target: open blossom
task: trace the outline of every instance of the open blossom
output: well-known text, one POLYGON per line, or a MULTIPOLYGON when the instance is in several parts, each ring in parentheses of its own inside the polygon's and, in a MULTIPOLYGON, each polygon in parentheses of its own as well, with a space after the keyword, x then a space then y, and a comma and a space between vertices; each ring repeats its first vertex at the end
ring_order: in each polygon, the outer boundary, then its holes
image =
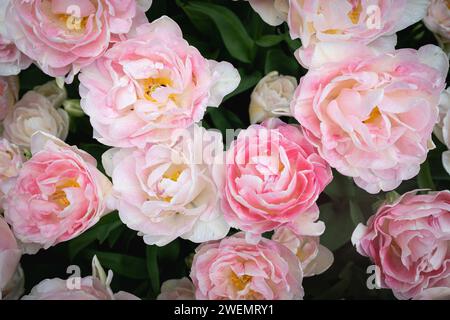
POLYGON ((30 293, 22 298, 24 300, 139 300, 139 298, 129 293, 121 291, 116 293, 113 293, 110 287, 112 280, 113 274, 111 270, 106 274, 95 255, 92 264, 93 272, 92 276, 81 278, 82 279, 75 277, 65 280, 57 278, 43 280, 33 288, 30 293))
MULTIPOLYGON (((450 149, 450 87, 441 93, 439 105, 439 120, 436 124, 434 128, 434 133, 439 140, 449 149, 450 149)), ((442 158, 443 166, 450 175, 450 150, 448 150, 442 153, 442 158)))
POLYGON ((221 240, 202 244, 197 249, 194 257, 190 275, 195 287, 196 300, 302 300, 304 294, 302 284, 303 277, 301 268, 297 258, 289 249, 275 241, 263 238, 257 244, 246 242, 244 233, 239 233, 221 240))
POLYGON ((447 0, 432 0, 428 8, 427 14, 423 20, 428 29, 432 31, 436 37, 439 43, 444 50, 450 58, 450 2, 447 0))
POLYGON ((7 77, 0 77, 0 121, 3 121, 10 110, 11 110, 18 98, 19 90, 19 80, 17 76, 11 76, 7 77))
POLYGON ((3 204, 4 190, 9 190, 9 186, 13 180, 19 173, 24 161, 24 158, 20 150, 16 145, 12 144, 7 140, 3 138, 0 138, 0 204, 3 204))
POLYGON ((442 191, 421 195, 411 192, 404 195, 391 204, 384 204, 378 210, 368 221, 366 226, 359 224, 352 236, 352 241, 360 254, 369 257, 380 269, 381 287, 392 289, 396 297, 400 299, 407 299, 426 294, 428 289, 435 288, 445 288, 450 286, 450 191, 442 191))
POLYGON ((161 287, 161 293, 158 295, 157 300, 195 300, 195 289, 190 279, 186 277, 179 279, 171 279, 164 282, 161 287))
POLYGON ((288 14, 289 4, 289 0, 247 0, 251 6, 260 16, 266 23, 273 26, 277 26, 281 24, 287 20, 288 14))
MULTIPOLYGON (((222 207, 227 221, 232 226, 256 234, 272 230, 283 225, 289 225, 294 229, 299 219, 304 219, 307 211, 314 206, 319 195, 332 179, 332 175, 330 167, 318 154, 316 150, 304 137, 299 126, 286 124, 278 119, 270 119, 259 125, 253 125, 239 134, 237 140, 233 142, 226 156, 226 181, 222 207)), ((324 226, 316 225, 319 229, 324 226)))
POLYGON ((183 39, 181 30, 177 24, 166 15, 151 23, 142 25, 137 29, 135 37, 131 37, 127 40, 116 44, 92 65, 82 70, 80 77, 81 108, 90 116, 91 123, 95 130, 95 138, 104 144, 119 147, 130 147, 137 146, 142 148, 146 144, 168 140, 174 130, 185 128, 202 119, 207 106, 218 106, 225 95, 233 91, 238 85, 240 78, 236 69, 229 63, 205 59, 196 48, 192 47, 183 39))
POLYGON ((121 219, 129 228, 139 231, 145 243, 162 246, 179 237, 196 242, 201 242, 223 238, 229 232, 229 226, 225 221, 219 207, 220 191, 224 182, 223 160, 220 156, 223 150, 222 138, 220 134, 194 125, 189 129, 180 131, 183 135, 173 137, 172 143, 150 145, 144 149, 133 148, 127 149, 110 149, 103 157, 104 167, 113 180, 115 201, 121 219))
POLYGON ((273 71, 260 80, 251 95, 251 100, 249 109, 250 121, 252 124, 263 121, 272 117, 286 116, 290 116, 290 104, 297 86, 297 80, 293 77, 279 75, 277 71, 273 71))
POLYGON ((4 137, 14 144, 26 149, 30 148, 31 138, 34 133, 38 131, 42 131, 55 136, 63 140, 67 137, 69 126, 69 118, 67 112, 60 108, 55 108, 50 100, 38 93, 33 91, 28 91, 19 102, 17 102, 7 115, 3 123, 4 129, 4 137))
POLYGON ((15 235, 22 243, 27 253, 33 253, 42 248, 46 249, 58 243, 75 238, 98 222, 101 217, 108 212, 105 200, 111 189, 110 181, 96 168, 96 160, 88 154, 78 148, 69 146, 60 140, 42 132, 33 135, 31 145, 32 158, 24 163, 20 172, 7 195, 4 207, 6 220, 10 224, 15 235))
POLYGON ((0 299, 15 299, 23 287, 23 283, 16 279, 19 275, 23 275, 20 270, 19 264, 22 254, 22 253, 14 236, 5 220, 0 215, 0 299))
POLYGON ((309 67, 311 56, 315 49, 315 45, 320 42, 358 42, 364 44, 368 44, 382 36, 390 36, 422 19, 426 13, 429 0, 377 0, 373 1, 351 0, 314 0, 310 1, 290 0, 288 23, 291 37, 301 39, 302 47, 296 54, 303 65, 309 67))
POLYGON ((448 69, 448 59, 439 47, 431 45, 424 46, 418 50, 408 49, 379 51, 357 44, 325 45, 323 51, 334 52, 334 60, 324 64, 319 68, 311 70, 302 78, 291 105, 292 113, 301 124, 306 137, 313 145, 317 146, 320 154, 329 164, 343 174, 354 178, 356 184, 370 193, 393 190, 403 181, 411 178, 418 174, 421 164, 426 158, 428 150, 433 147, 431 140, 432 129, 438 118, 438 105, 440 93, 444 89, 445 79, 448 69))
POLYGON ((298 258, 303 270, 304 277, 308 277, 320 274, 326 271, 332 264, 334 260, 333 253, 327 248, 320 244, 320 236, 306 236, 297 234, 287 227, 281 227, 276 230, 272 237, 272 240, 279 242, 291 250, 298 258))
POLYGON ((72 80, 74 75, 83 67, 91 63, 107 50, 111 42, 117 41, 121 35, 128 33, 131 29, 135 19, 142 21, 143 11, 136 0, 55 0, 51 1, 31 0, 26 1, 18 0, 9 0, 9 4, 4 7, 5 30, 6 34, 22 52, 32 59, 47 74, 54 77, 63 77, 70 73, 68 80, 72 80))

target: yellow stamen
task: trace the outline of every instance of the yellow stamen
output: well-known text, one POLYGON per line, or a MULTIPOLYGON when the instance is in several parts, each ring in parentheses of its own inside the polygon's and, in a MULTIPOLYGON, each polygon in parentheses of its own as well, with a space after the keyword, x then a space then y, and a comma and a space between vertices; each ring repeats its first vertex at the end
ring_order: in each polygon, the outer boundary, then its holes
POLYGON ((364 124, 372 123, 376 121, 381 115, 381 113, 378 107, 376 106, 377 107, 373 108, 369 116, 366 120, 363 121, 364 124))
POLYGON ((80 31, 85 29, 88 21, 88 17, 77 17, 73 15, 63 14, 58 14, 58 19, 65 24, 68 29, 76 31, 80 31))
POLYGON ((56 186, 56 190, 55 191, 49 198, 50 201, 54 202, 60 206, 60 207, 65 208, 70 205, 70 201, 67 198, 67 196, 64 190, 66 188, 78 188, 81 186, 73 179, 68 179, 56 186))
POLYGON ((239 277, 235 274, 237 273, 231 272, 230 280, 233 285, 236 289, 240 291, 244 289, 249 282, 251 281, 252 277, 248 275, 244 275, 240 277, 239 277))
POLYGON ((181 171, 176 170, 170 173, 166 172, 163 176, 165 179, 169 179, 175 182, 177 181, 181 174, 181 171))
POLYGON ((358 0, 357 5, 347 14, 349 18, 352 22, 353 24, 357 24, 359 21, 362 10, 362 7, 361 0, 358 0))
POLYGON ((160 77, 162 78, 150 78, 143 80, 142 85, 143 85, 144 95, 147 100, 151 101, 155 101, 155 100, 152 96, 152 95, 157 88, 170 86, 172 83, 170 79, 160 77))
POLYGON ((328 34, 336 34, 341 33, 341 31, 337 29, 330 29, 323 31, 323 33, 328 34))

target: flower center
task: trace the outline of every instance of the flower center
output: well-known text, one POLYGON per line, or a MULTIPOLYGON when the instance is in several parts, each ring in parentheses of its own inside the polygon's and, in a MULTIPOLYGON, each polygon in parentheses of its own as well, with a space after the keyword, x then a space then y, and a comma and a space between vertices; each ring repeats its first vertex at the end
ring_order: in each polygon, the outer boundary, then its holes
POLYGON ((338 34, 342 33, 341 30, 337 29, 328 29, 326 30, 322 33, 329 34, 338 34))
POLYGON ((381 117, 381 113, 378 107, 376 106, 377 107, 373 108, 369 116, 366 120, 363 121, 364 124, 368 124, 373 123, 381 117))
POLYGON ((180 176, 181 175, 181 171, 179 170, 174 170, 170 172, 166 172, 163 176, 163 178, 172 180, 172 181, 176 182, 180 176))
POLYGON ((161 77, 157 78, 150 78, 143 80, 142 86, 143 86, 144 93, 144 97, 148 100, 154 102, 155 100, 152 95, 157 88, 170 86, 172 83, 170 79, 164 77, 161 77))
POLYGON ((362 10, 362 7, 361 0, 357 0, 356 3, 357 4, 353 3, 353 9, 347 14, 349 18, 352 22, 353 24, 357 24, 359 21, 362 10))
POLYGON ((67 179, 61 183, 56 186, 56 189, 54 193, 49 197, 49 200, 55 203, 61 207, 61 208, 65 208, 70 205, 70 201, 67 198, 67 197, 66 193, 64 189, 67 188, 79 188, 80 186, 75 179, 67 179))
POLYGON ((57 16, 60 21, 65 24, 66 28, 73 31, 81 31, 85 29, 88 21, 88 17, 78 17, 74 15, 64 14, 58 14, 57 16))
POLYGON ((246 286, 252 279, 252 277, 248 275, 238 276, 233 272, 231 272, 230 280, 233 285, 238 291, 242 291, 246 286))

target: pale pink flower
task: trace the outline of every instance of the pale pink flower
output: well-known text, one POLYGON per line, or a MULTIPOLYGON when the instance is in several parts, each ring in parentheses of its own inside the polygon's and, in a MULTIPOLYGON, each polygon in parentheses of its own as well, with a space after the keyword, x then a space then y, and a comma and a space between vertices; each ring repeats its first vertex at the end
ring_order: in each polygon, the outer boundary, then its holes
POLYGON ((177 24, 166 15, 149 24, 145 24, 137 28, 136 35, 125 41, 117 43, 92 65, 83 69, 80 78, 81 107, 90 117, 91 123, 95 130, 94 137, 104 144, 119 147, 130 147, 137 146, 141 148, 148 143, 158 142, 169 139, 173 131, 182 128, 186 128, 202 119, 207 106, 218 106, 225 95, 233 91, 238 85, 240 78, 236 69, 229 63, 205 59, 196 48, 192 47, 183 39, 181 30, 177 24))
POLYGON ((65 140, 68 134, 69 128, 69 117, 66 111, 61 108, 55 108, 53 102, 43 95, 34 91, 29 91, 10 109, 3 122, 4 132, 4 137, 13 143, 24 149, 29 149, 32 137, 35 132, 40 131, 56 136, 60 139, 65 140))
POLYGON ((196 299, 201 300, 299 300, 303 298, 304 293, 302 285, 302 271, 297 258, 289 249, 275 241, 263 238, 257 244, 246 242, 244 233, 239 233, 221 240, 203 244, 198 247, 194 257, 190 276, 196 289, 196 299))
POLYGON ((32 61, 26 56, 19 51, 14 43, 7 39, 0 33, 0 76, 8 76, 15 75, 19 74, 21 70, 27 69, 30 65, 32 61))
POLYGON ((310 58, 315 49, 315 45, 320 42, 357 42, 363 44, 368 44, 383 36, 390 36, 422 19, 426 13, 428 0, 337 0, 333 1, 325 0, 310 0, 306 1, 290 0, 288 21, 291 38, 301 38, 302 47, 296 54, 302 64, 306 67, 310 67, 310 58))
POLYGON ((270 119, 259 125, 253 125, 239 133, 237 140, 233 142, 226 156, 226 181, 222 206, 227 222, 232 226, 254 234, 258 234, 272 230, 283 225, 289 225, 292 229, 298 224, 298 220, 306 219, 312 223, 311 229, 319 235, 323 232, 323 223, 313 223, 317 218, 315 203, 320 194, 328 183, 333 179, 330 167, 318 154, 316 150, 304 137, 299 126, 287 124, 278 119, 270 119), (311 208, 311 215, 307 212, 311 208))
POLYGON ((370 193, 393 190, 403 181, 411 178, 418 174, 421 164, 426 158, 428 150, 434 147, 431 140, 431 134, 438 117, 438 108, 439 96, 445 85, 445 79, 448 69, 448 58, 438 46, 428 45, 416 50, 411 49, 391 50, 380 52, 359 44, 346 44, 342 45, 323 45, 323 52, 329 52, 329 57, 334 59, 307 73, 301 80, 291 106, 292 113, 300 123, 307 139, 318 148, 319 154, 333 167, 343 174, 354 178, 356 184, 370 193))
POLYGON ((304 277, 308 277, 320 274, 326 271, 332 264, 334 260, 333 253, 324 246, 320 244, 320 237, 318 236, 299 235, 295 233, 290 229, 286 227, 281 227, 276 229, 271 239, 278 242, 289 248, 298 258, 302 267, 304 277))
POLYGON ((249 109, 250 123, 254 124, 268 119, 272 117, 291 116, 290 111, 290 104, 294 95, 295 90, 298 84, 296 78, 289 76, 279 75, 278 71, 272 71, 260 80, 254 89, 251 95, 251 99, 249 109))
POLYGON ((12 144, 7 140, 3 138, 0 138, 0 204, 3 204, 4 196, 4 190, 8 190, 15 177, 18 176, 19 173, 24 161, 24 157, 21 151, 18 146, 12 144))
POLYGON ((107 178, 96 168, 96 159, 78 148, 69 146, 60 140, 41 131, 32 136, 31 148, 32 158, 24 163, 14 183, 7 194, 4 207, 6 220, 10 224, 15 235, 22 243, 27 253, 34 253, 41 248, 48 248, 61 242, 67 241, 76 237, 97 223, 102 216, 109 212, 106 203, 106 196, 110 193, 111 185, 107 178))
POLYGON ((106 275, 97 258, 95 256, 92 263, 93 275, 88 277, 80 278, 73 277, 66 280, 57 278, 51 279, 46 279, 42 281, 34 287, 32 289, 30 293, 22 298, 24 300, 139 300, 139 298, 129 293, 121 291, 116 293, 113 293, 110 287, 113 275, 110 269, 106 275))
POLYGON ((158 295, 157 300, 195 300, 195 289, 190 279, 186 277, 179 279, 171 279, 164 282, 161 287, 161 293, 158 295))
POLYGON ((131 30, 134 19, 141 18, 143 12, 136 0, 55 0, 51 1, 31 0, 24 1, 20 0, 9 0, 8 5, 4 6, 5 31, 7 38, 11 39, 20 50, 34 61, 47 74, 54 77, 63 77, 69 74, 68 83, 72 80, 74 75, 83 67, 98 59, 108 48, 111 42, 119 40, 120 36, 127 34, 131 30))
MULTIPOLYGON (((449 149, 450 149, 450 91, 450 87, 449 87, 441 93, 439 104, 439 120, 436 124, 433 131, 436 137, 449 149)), ((450 150, 447 151, 442 152, 442 162, 445 169, 450 175, 450 150)))
POLYGON ((19 80, 17 76, 11 76, 7 77, 0 77, 0 121, 3 121, 10 110, 11 110, 18 99, 19 89, 19 80))
MULTIPOLYGON (((14 236, 5 220, 0 215, 0 299, 17 298, 17 295, 13 293, 16 286, 12 283, 21 284, 23 288, 23 284, 14 280, 20 269, 19 264, 22 254, 22 253, 14 236), (14 298, 10 295, 15 295, 14 298)), ((20 292, 20 284, 18 288, 20 292)))
POLYGON ((413 191, 404 195, 391 204, 383 204, 378 210, 376 214, 369 218, 366 226, 359 224, 352 235, 352 241, 360 254, 368 257, 379 267, 380 273, 381 287, 392 289, 396 297, 400 299, 405 299, 432 294, 428 289, 435 288, 450 287, 450 192, 446 191, 434 192, 424 195, 420 195, 413 191))
POLYGON ((121 220, 131 229, 139 231, 145 243, 162 246, 179 237, 196 242, 201 242, 223 238, 228 233, 229 228, 219 208, 220 192, 222 188, 224 177, 223 160, 220 156, 223 150, 222 134, 193 125, 190 129, 179 131, 184 135, 175 136, 170 144, 160 144, 150 145, 143 149, 136 148, 124 149, 110 149, 103 157, 103 163, 107 173, 113 178, 115 206, 118 210, 121 220))
POLYGON ((423 20, 428 29, 432 31, 437 39, 439 43, 444 50, 450 58, 450 2, 447 0, 432 0, 428 8, 427 14, 423 20))
POLYGON ((264 21, 268 24, 273 26, 277 26, 281 24, 287 20, 288 14, 289 4, 289 0, 247 0, 253 9, 259 14, 263 21, 264 21))

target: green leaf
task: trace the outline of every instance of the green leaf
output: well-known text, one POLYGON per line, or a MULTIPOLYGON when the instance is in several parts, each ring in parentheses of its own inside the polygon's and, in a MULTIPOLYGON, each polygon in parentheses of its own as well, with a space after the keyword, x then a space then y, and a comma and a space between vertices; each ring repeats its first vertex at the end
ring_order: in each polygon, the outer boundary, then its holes
POLYGON ((350 200, 349 202, 350 212, 351 219, 355 227, 360 223, 365 222, 364 220, 365 220, 361 210, 359 206, 354 200, 350 200))
POLYGON ((333 170, 333 179, 331 183, 325 188, 324 193, 330 197, 334 202, 339 202, 343 199, 348 199, 350 194, 352 194, 354 186, 350 178, 347 177, 340 174, 335 170, 333 170))
POLYGON ((301 47, 301 41, 298 39, 294 39, 296 40, 291 39, 289 33, 285 33, 284 35, 284 39, 285 41, 288 45, 290 49, 290 50, 294 51, 301 47))
POLYGON ((179 256, 180 252, 180 243, 178 239, 176 239, 170 243, 158 249, 158 256, 159 260, 163 263, 170 263, 176 261, 179 256))
POLYGON ((354 229, 354 225, 351 218, 349 211, 348 205, 345 205, 343 209, 336 206, 335 207, 332 203, 328 203, 320 206, 320 219, 326 224, 326 229, 324 233, 321 237, 321 243, 326 247, 332 251, 337 250, 349 241, 350 241, 351 235, 354 229))
POLYGON ((117 212, 113 212, 103 217, 96 225, 82 234, 76 238, 68 242, 68 251, 69 259, 72 260, 84 249, 90 245, 97 240, 103 243, 108 237, 111 232, 123 225, 118 216, 117 212))
POLYGON ((95 254, 99 260, 103 267, 110 269, 114 272, 125 277, 132 279, 140 280, 148 278, 145 259, 128 255, 110 252, 102 252, 94 250, 88 250, 86 255, 90 260, 95 254))
POLYGON ((274 46, 278 44, 284 40, 284 35, 265 35, 255 41, 256 44, 261 47, 270 47, 274 46))
POLYGON ((240 20, 232 11, 225 7, 220 5, 205 2, 195 1, 190 1, 187 3, 183 3, 179 0, 178 3, 186 13, 189 16, 202 14, 210 18, 214 23, 218 29, 226 48, 233 57, 240 61, 247 63, 251 63, 256 53, 255 44, 248 34, 245 28, 240 20))
POLYGON ((237 129, 245 127, 240 118, 236 116, 233 112, 227 109, 223 108, 208 108, 207 111, 215 128, 219 129, 224 136, 227 129, 237 129))
MULTIPOLYGON (((116 229, 111 231, 111 232, 107 239, 109 247, 112 248, 117 242, 126 229, 125 227, 120 227, 116 229)), ((122 226, 124 226, 123 224, 122 226)))
POLYGON ((281 49, 272 49, 267 52, 265 63, 265 73, 267 74, 272 71, 279 71, 280 74, 287 75, 298 76, 301 70, 300 66, 293 56, 285 54, 281 49))
POLYGON ((150 278, 151 286, 152 290, 155 295, 156 296, 160 291, 160 281, 158 263, 158 249, 160 249, 156 246, 147 246, 146 251, 146 260, 147 271, 150 278))
POLYGON ((435 186, 432 178, 431 171, 428 161, 425 161, 421 166, 420 172, 419 173, 417 177, 417 180, 419 188, 424 189, 428 189, 435 190, 435 186))
POLYGON ((97 240, 97 235, 95 229, 94 231, 95 226, 94 228, 85 232, 81 235, 76 238, 69 241, 68 244, 68 255, 70 260, 72 261, 82 250, 86 248, 92 243, 97 240))

